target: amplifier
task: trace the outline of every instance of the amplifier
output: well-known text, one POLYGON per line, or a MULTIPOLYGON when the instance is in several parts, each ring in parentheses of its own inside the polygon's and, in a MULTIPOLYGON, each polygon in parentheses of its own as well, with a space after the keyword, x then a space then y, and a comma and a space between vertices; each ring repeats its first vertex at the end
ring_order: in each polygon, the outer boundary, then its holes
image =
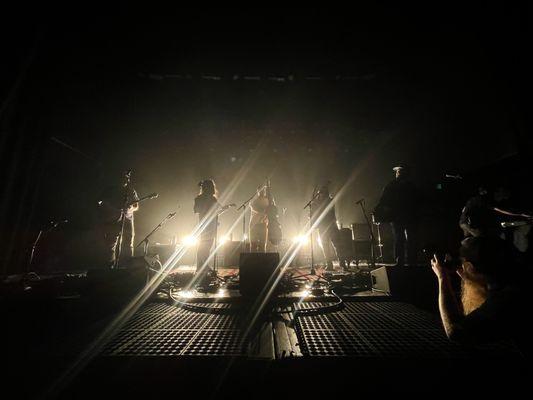
POLYGON ((279 253, 241 253, 239 264, 239 280, 240 292, 243 297, 252 298, 258 297, 264 289, 270 288, 278 277, 280 273, 279 262, 280 260, 279 253))

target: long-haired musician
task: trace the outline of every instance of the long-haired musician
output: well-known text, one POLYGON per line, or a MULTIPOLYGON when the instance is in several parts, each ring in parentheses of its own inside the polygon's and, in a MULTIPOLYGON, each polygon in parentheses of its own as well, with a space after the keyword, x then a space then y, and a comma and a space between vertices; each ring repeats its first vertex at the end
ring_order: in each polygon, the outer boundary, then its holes
POLYGON ((200 191, 194 200, 194 213, 199 214, 199 224, 203 227, 200 236, 197 252, 197 267, 196 272, 199 273, 207 272, 210 268, 208 263, 210 252, 215 240, 218 221, 217 211, 219 207, 218 196, 215 183, 212 179, 207 179, 199 182, 200 191))

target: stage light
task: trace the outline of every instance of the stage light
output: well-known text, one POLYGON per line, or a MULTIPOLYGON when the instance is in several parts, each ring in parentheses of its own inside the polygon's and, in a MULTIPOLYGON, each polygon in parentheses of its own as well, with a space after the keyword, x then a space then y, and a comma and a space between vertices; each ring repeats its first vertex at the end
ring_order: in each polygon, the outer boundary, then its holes
POLYGON ((301 296, 299 297, 304 298, 305 298, 309 296, 311 293, 311 291, 309 290, 305 290, 301 292, 301 296))
POLYGON ((194 296, 194 292, 191 290, 183 290, 178 293, 178 297, 183 298, 193 298, 194 296))
POLYGON ((299 235, 293 238, 293 243, 303 245, 305 245, 309 243, 309 239, 308 235, 299 235))
POLYGON ((183 238, 183 245, 190 247, 194 246, 198 244, 198 238, 194 236, 190 235, 183 238))
POLYGON ((222 245, 231 240, 230 239, 228 236, 222 236, 220 240, 220 244, 222 244, 222 245))

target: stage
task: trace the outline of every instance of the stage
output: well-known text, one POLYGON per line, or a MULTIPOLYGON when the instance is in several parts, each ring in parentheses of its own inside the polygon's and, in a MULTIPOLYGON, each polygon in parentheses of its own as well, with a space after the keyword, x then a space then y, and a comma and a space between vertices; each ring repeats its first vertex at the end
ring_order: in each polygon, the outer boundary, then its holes
MULTIPOLYGON (((478 374, 505 375, 519 381, 525 372, 522 368, 523 357, 511 343, 469 348, 452 343, 446 338, 438 315, 370 289, 336 297, 329 294, 317 295, 295 292, 274 298, 257 313, 257 303, 243 299, 233 288, 223 294, 194 290, 187 291, 186 299, 178 296, 179 289, 169 298, 167 290, 158 290, 137 307, 132 307, 131 294, 103 292, 70 297, 10 299, 6 325, 8 329, 8 359, 13 367, 9 373, 17 383, 32 377, 32 386, 20 386, 20 390, 31 396, 44 393, 72 398, 114 393, 136 397, 163 394, 189 393, 194 396, 265 397, 285 394, 328 395, 354 391, 361 393, 426 392, 443 379, 452 380, 464 365, 474 365, 478 374)), ((231 276, 236 272, 232 269, 220 269, 220 276, 231 276)), ((180 267, 173 272, 185 276, 191 272, 180 267)), ((305 275, 311 271, 305 269, 293 271, 295 275, 305 275)), ((311 280, 324 272, 319 269, 311 280)))

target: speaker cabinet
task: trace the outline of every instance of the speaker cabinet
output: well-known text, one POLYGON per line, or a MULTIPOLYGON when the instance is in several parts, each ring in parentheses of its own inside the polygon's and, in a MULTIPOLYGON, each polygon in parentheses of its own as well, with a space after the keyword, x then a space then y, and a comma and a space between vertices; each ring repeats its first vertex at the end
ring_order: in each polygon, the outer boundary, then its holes
POLYGON ((218 260, 219 263, 218 266, 223 267, 236 267, 239 263, 239 256, 243 249, 242 241, 228 241, 222 245, 220 253, 222 257, 221 256, 218 260))
POLYGON ((374 290, 393 297, 394 300, 403 301, 424 309, 434 312, 438 310, 438 285, 437 280, 433 272, 429 266, 411 266, 407 267, 389 266, 385 266, 371 271, 372 286, 374 290))
POLYGON ((138 292, 146 285, 148 278, 149 267, 155 269, 159 267, 152 263, 152 258, 148 257, 134 257, 121 262, 121 267, 117 269, 95 269, 87 271, 86 286, 87 294, 96 295, 106 297, 110 296, 115 297, 119 297, 130 296, 138 292))
POLYGON ((240 292, 243 297, 250 298, 258 297, 264 289, 273 284, 280 274, 279 263, 279 253, 241 253, 239 263, 239 280, 240 292))

